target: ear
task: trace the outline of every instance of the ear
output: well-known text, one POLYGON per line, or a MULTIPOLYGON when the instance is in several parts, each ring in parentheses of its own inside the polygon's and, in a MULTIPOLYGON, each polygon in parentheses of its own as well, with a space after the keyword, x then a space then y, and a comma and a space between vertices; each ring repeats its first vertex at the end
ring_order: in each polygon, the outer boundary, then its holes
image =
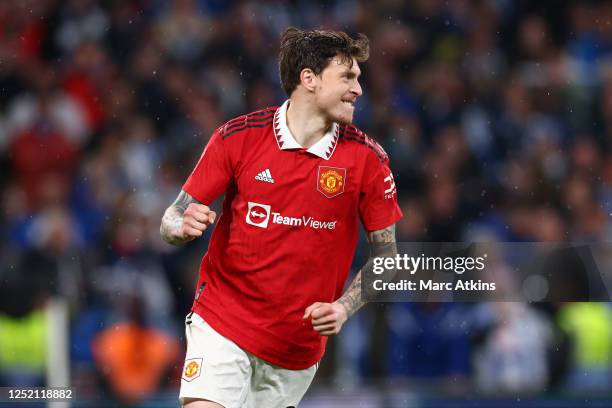
POLYGON ((301 85, 309 91, 312 92, 316 89, 316 76, 312 70, 312 69, 308 68, 304 68, 300 73, 300 79, 301 85))

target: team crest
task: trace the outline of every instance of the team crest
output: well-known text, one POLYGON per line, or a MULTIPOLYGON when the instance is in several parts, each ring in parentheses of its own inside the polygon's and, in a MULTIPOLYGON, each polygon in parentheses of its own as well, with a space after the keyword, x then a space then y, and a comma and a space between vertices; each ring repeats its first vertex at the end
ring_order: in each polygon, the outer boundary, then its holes
POLYGON ((346 179, 346 168, 342 168, 323 166, 319 166, 317 182, 317 190, 328 198, 332 198, 343 193, 345 189, 346 179))
POLYGON ((201 367, 203 359, 201 358, 194 358, 190 359, 186 359, 182 377, 182 379, 189 382, 199 377, 201 373, 201 367))

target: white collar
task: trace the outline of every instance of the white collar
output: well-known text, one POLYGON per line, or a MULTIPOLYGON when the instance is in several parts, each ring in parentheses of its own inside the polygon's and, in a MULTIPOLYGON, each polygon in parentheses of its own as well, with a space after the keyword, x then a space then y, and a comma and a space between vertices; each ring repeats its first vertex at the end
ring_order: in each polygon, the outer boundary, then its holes
MULTIPOLYGON (((274 134, 278 145, 281 150, 294 149, 299 149, 303 148, 295 139, 287 125, 287 110, 290 100, 286 100, 276 111, 274 117, 274 134)), ((329 131, 314 145, 307 149, 308 152, 313 154, 326 160, 330 159, 334 152, 338 139, 339 126, 334 122, 329 131)))

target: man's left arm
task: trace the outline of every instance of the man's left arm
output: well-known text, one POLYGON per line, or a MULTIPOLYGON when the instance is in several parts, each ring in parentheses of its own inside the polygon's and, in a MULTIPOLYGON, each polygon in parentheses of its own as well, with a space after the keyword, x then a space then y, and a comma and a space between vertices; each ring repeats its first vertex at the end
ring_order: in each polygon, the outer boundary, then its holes
POLYGON ((397 250, 395 235, 395 224, 380 230, 369 232, 367 236, 371 249, 371 253, 367 262, 357 274, 345 292, 338 300, 333 303, 316 302, 311 305, 305 310, 304 319, 311 319, 314 330, 325 336, 333 335, 339 333, 346 320, 362 307, 367 302, 363 299, 361 287, 362 273, 372 273, 374 258, 381 257, 395 257, 397 250))

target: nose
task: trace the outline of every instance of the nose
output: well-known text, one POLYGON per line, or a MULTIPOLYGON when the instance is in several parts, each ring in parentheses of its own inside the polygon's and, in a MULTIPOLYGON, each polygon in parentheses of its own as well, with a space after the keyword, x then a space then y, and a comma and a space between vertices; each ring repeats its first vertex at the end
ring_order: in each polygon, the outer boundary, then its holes
POLYGON ((358 81, 354 81, 353 85, 349 91, 357 97, 361 96, 363 92, 360 84, 358 81))

